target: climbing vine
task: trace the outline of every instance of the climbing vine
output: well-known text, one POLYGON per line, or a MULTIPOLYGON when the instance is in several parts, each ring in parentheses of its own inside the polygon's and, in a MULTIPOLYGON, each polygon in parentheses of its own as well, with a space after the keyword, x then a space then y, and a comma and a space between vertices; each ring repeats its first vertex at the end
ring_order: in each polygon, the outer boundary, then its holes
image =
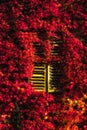
POLYGON ((7 129, 18 130, 58 130, 80 130, 87 129, 87 92, 86 94, 87 88, 87 36, 86 38, 87 32, 87 4, 86 0, 50 0, 26 0, 16 0, 10 1, 1 0, 0 3, 0 129, 2 130, 7 129), (45 64, 49 64, 54 61, 58 62, 58 67, 62 73, 60 80, 59 79, 62 92, 62 95, 54 94, 48 94, 44 92, 35 92, 31 83, 27 81, 32 77, 34 66, 34 62, 44 62, 45 64), (57 41, 61 41, 56 49, 58 53, 56 56, 53 56, 51 52, 55 47, 54 42, 57 41), (43 53, 42 57, 36 54, 38 49, 34 46, 39 46, 39 48, 42 48, 43 53))

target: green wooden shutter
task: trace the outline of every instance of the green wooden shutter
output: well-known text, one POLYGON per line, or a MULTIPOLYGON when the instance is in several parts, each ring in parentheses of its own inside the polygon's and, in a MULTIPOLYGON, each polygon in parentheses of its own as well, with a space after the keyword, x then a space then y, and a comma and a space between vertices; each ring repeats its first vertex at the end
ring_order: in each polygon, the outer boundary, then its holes
POLYGON ((33 75, 31 79, 31 83, 32 82, 34 87, 36 91, 46 91, 46 65, 41 63, 37 63, 39 64, 35 63, 33 75))
POLYGON ((59 76, 58 64, 56 63, 51 63, 48 67, 48 92, 55 92, 59 91, 58 87, 59 89, 59 84, 58 80, 59 76))
MULTIPOLYGON (((59 85, 60 86, 59 84, 60 70, 58 66, 58 61, 52 61, 50 65, 48 67, 48 78, 49 76, 48 81, 48 92, 56 92, 60 91, 59 85)), ((51 45, 52 43, 54 47, 51 51, 51 55, 53 56, 56 56, 57 58, 59 51, 59 45, 62 44, 62 41, 59 41, 55 39, 51 40, 51 45)))
MULTIPOLYGON (((34 70, 33 75, 30 81, 33 83, 33 87, 34 87, 36 91, 46 91, 46 65, 42 63, 36 63, 35 61, 34 66, 34 70)), ((41 59, 44 55, 44 51, 43 46, 42 46, 37 42, 35 42, 34 45, 35 50, 35 54, 36 58, 38 55, 41 59)))

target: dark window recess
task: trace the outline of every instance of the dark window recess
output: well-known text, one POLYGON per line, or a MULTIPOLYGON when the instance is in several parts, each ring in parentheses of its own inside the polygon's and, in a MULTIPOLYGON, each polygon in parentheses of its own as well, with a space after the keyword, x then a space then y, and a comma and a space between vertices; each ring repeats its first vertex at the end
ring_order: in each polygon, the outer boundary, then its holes
POLYGON ((39 29, 38 32, 38 36, 41 40, 45 41, 43 40, 47 40, 48 36, 46 31, 43 29, 39 29))
POLYGON ((44 57, 44 51, 43 46, 39 45, 39 43, 34 43, 35 52, 35 56, 36 55, 40 57, 44 57))

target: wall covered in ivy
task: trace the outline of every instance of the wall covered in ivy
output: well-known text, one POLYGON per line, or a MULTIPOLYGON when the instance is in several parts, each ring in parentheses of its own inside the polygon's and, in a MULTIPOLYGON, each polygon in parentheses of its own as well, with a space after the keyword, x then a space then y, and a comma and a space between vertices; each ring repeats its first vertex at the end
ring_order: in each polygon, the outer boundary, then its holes
POLYGON ((0 130, 83 130, 87 130, 87 4, 86 0, 50 0, 14 0, 1 0, 0 3, 0 130), (34 69, 34 62, 39 63, 50 64, 55 60, 58 64, 60 71, 62 71, 62 76, 58 78, 60 78, 60 85, 62 92, 60 95, 58 93, 50 94, 43 92, 36 92, 34 89, 32 84, 27 81, 32 77, 34 69), (50 51, 55 47, 52 41, 61 41, 57 49, 59 55, 53 56, 50 51), (37 51, 35 47, 38 43, 39 48, 43 48, 43 56, 35 55, 37 51))

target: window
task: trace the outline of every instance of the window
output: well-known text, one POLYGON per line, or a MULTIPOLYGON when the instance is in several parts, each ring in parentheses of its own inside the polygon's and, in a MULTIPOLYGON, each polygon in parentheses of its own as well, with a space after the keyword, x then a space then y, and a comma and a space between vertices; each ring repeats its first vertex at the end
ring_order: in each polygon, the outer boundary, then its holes
MULTIPOLYGON (((58 68, 58 62, 54 61, 56 62, 52 62, 51 64, 39 63, 35 63, 34 66, 34 70, 33 75, 31 79, 32 84, 33 82, 34 87, 36 90, 37 91, 44 91, 49 92, 60 91, 57 89, 59 85, 59 81, 60 71, 58 68)), ((61 43, 61 41, 56 41, 58 40, 52 41, 51 39, 51 44, 54 44, 54 48, 51 50, 51 54, 52 56, 56 56, 58 55, 58 51, 59 43, 61 43)), ((43 47, 39 46, 38 43, 35 43, 36 53, 35 55, 42 57, 43 55, 43 47)))

